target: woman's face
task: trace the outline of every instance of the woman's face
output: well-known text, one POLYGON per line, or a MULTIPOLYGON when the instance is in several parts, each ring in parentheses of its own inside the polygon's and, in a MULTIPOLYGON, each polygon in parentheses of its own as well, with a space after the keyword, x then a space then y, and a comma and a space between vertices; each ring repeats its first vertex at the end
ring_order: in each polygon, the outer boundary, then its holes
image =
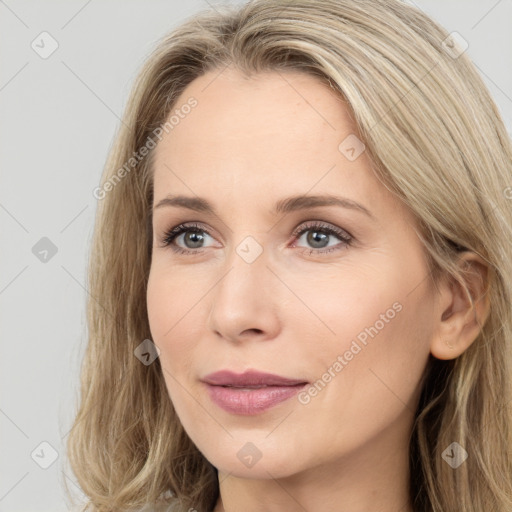
POLYGON ((232 70, 210 72, 189 84, 176 104, 172 126, 155 149, 154 171, 153 250, 147 300, 152 339, 157 346, 169 395, 184 429, 203 454, 220 471, 247 478, 287 477, 319 465, 351 460, 358 453, 366 462, 407 460, 408 438, 435 327, 436 299, 412 216, 375 176, 351 116, 338 96, 311 76, 295 72, 259 74, 248 80, 232 70), (270 373, 304 384, 274 386, 272 381, 233 382, 232 388, 206 384, 202 379, 224 369, 240 375, 248 370, 270 373), (189 228, 164 246, 166 232, 182 224, 189 228), (188 200, 160 202, 179 196, 188 200), (190 102, 194 108, 180 108, 190 102), (340 197, 339 203, 326 199, 340 197))

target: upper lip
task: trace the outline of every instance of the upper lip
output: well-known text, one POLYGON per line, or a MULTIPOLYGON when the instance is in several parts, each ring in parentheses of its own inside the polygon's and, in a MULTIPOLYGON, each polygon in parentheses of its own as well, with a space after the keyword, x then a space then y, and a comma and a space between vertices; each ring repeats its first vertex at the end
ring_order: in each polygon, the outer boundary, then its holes
POLYGON ((290 386, 307 383, 306 381, 299 379, 292 379, 269 373, 268 373, 250 369, 239 375, 229 370, 223 370, 212 373, 205 376, 202 381, 211 385, 240 387, 247 386, 290 386))

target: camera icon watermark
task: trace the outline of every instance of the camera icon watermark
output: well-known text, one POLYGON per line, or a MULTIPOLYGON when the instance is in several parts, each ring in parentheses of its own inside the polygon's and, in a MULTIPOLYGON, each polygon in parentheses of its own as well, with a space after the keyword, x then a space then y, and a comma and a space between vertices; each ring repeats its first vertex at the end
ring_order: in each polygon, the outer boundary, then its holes
POLYGON ((450 33, 448 37, 443 40, 441 45, 443 49, 451 58, 456 59, 463 53, 466 51, 469 46, 469 44, 463 37, 460 33, 455 31, 450 33))
POLYGON ((262 246, 251 236, 247 236, 237 247, 236 250, 237 254, 249 264, 253 262, 262 254, 263 250, 262 246))
POLYGON ((42 237, 32 248, 32 253, 43 263, 47 263, 58 251, 57 247, 50 239, 46 237, 42 237))
POLYGON ((146 339, 136 347, 134 351, 135 356, 145 365, 148 366, 154 362, 158 358, 160 354, 160 350, 150 339, 146 339))
POLYGON ((458 442, 452 442, 442 453, 442 457, 451 467, 455 469, 459 467, 468 457, 468 453, 458 442))
POLYGON ((251 442, 247 442, 237 453, 238 458, 246 467, 251 468, 262 458, 262 452, 251 442))
POLYGON ((364 143, 354 134, 350 134, 339 144, 338 149, 349 161, 354 161, 364 152, 366 147, 364 143))
POLYGON ((47 469, 58 459, 58 453, 49 442, 43 441, 31 452, 31 458, 43 469, 47 469))
POLYGON ((57 49, 59 45, 56 39, 47 32, 43 30, 31 43, 31 47, 42 59, 46 59, 50 57, 57 49))

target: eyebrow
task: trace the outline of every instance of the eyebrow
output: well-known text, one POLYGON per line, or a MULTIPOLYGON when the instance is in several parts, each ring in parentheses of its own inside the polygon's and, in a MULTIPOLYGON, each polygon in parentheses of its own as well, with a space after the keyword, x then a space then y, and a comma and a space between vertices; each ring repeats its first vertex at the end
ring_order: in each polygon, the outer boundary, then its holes
MULTIPOLYGON (((275 205, 272 214, 288 213, 305 209, 326 206, 336 206, 361 212, 374 220, 376 219, 369 209, 359 203, 348 198, 330 195, 311 195, 309 196, 301 195, 280 199, 275 205)), ((199 197, 190 197, 181 195, 173 196, 169 195, 162 199, 154 206, 153 211, 163 207, 179 207, 210 214, 218 216, 214 208, 206 199, 199 197)))

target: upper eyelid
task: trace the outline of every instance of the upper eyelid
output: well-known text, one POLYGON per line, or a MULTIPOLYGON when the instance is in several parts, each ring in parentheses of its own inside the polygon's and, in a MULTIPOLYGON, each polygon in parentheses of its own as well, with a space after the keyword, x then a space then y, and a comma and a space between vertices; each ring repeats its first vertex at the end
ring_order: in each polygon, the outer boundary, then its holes
POLYGON ((308 220, 300 223, 291 233, 297 235, 303 232, 313 228, 318 227, 331 231, 335 234, 337 234, 337 231, 341 231, 341 234, 346 234, 348 237, 353 238, 351 234, 347 230, 332 223, 327 222, 319 220, 308 220))

